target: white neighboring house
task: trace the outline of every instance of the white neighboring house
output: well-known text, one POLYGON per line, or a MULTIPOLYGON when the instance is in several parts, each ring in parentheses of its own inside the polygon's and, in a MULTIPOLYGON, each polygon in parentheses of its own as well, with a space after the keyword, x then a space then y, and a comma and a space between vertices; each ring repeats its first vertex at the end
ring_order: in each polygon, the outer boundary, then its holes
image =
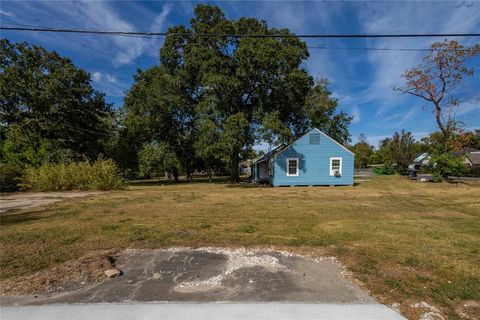
POLYGON ((425 152, 420 154, 413 160, 413 163, 408 166, 408 168, 410 171, 414 171, 418 170, 422 167, 425 167, 429 165, 430 158, 431 158, 429 154, 425 152))
MULTIPOLYGON (((468 166, 473 167, 480 166, 480 150, 471 148, 466 148, 456 152, 452 154, 458 157, 463 156, 464 158, 463 162, 468 166)), ((408 167, 410 171, 416 171, 423 167, 428 166, 431 158, 430 154, 426 153, 419 154, 408 167)))

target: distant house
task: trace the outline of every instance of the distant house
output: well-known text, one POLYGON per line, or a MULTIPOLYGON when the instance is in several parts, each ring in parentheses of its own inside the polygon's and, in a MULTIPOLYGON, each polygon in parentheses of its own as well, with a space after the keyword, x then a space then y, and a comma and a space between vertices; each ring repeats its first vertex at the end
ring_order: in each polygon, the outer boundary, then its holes
POLYGON ((251 160, 242 160, 244 161, 240 161, 239 166, 239 170, 240 174, 245 175, 251 175, 251 170, 253 163, 253 161, 251 160))
POLYGON ((268 183, 274 186, 293 186, 326 185, 353 185, 354 165, 354 154, 345 147, 318 129, 315 128, 304 135, 287 145, 283 145, 279 146, 253 162, 253 182, 268 183))
POLYGON ((472 167, 476 167, 480 166, 480 150, 472 148, 466 148, 461 150, 454 153, 455 156, 464 156, 464 160, 463 162, 468 166, 472 167))
POLYGON ((413 163, 408 166, 408 168, 410 172, 417 171, 423 167, 427 167, 429 165, 430 157, 429 153, 424 152, 417 155, 413 161, 413 163))
MULTIPOLYGON (((459 151, 453 153, 454 156, 459 157, 463 157, 463 163, 470 167, 480 167, 480 150, 471 148, 466 148, 459 151)), ((417 171, 430 165, 431 158, 430 154, 425 152, 418 155, 409 166, 409 173, 411 177, 416 177, 417 171)))

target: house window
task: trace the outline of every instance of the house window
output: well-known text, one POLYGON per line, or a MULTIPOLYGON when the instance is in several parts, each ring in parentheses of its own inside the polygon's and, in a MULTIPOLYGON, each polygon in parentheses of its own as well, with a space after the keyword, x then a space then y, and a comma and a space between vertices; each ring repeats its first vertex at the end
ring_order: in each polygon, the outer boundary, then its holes
POLYGON ((330 158, 330 176, 341 175, 342 175, 342 158, 336 157, 332 157, 334 158, 330 158))
POLYGON ((309 143, 312 144, 319 144, 320 142, 320 134, 316 133, 311 133, 309 136, 309 143))
POLYGON ((286 167, 287 176, 298 176, 299 174, 298 162, 298 158, 290 158, 286 160, 286 164, 287 168, 286 167))

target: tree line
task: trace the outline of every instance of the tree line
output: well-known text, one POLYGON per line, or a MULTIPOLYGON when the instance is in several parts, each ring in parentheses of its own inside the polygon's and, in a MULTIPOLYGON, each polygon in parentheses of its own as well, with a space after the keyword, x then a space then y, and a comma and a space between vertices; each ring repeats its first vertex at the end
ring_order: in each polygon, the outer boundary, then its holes
MULTIPOLYGON (((239 181, 238 165, 240 160, 255 157, 254 145, 262 141, 272 145, 290 142, 314 126, 346 146, 350 141, 349 126, 353 118, 338 109, 338 100, 332 97, 327 79, 314 79, 302 65, 309 56, 307 44, 286 29, 271 28, 265 21, 252 18, 228 19, 217 6, 198 4, 189 26, 179 25, 169 28, 168 32, 175 35, 167 36, 159 54, 158 64, 135 73, 133 86, 125 93, 123 106, 117 109, 105 101, 105 94, 92 88, 90 74, 74 65, 72 61, 53 51, 25 43, 13 43, 5 39, 0 40, 0 145, 2 190, 15 189, 19 178, 27 169, 47 163, 66 163, 103 158, 114 159, 125 178, 148 177, 166 172, 176 182, 182 174, 190 181, 195 171, 204 171, 210 176, 220 170, 228 174, 231 182, 239 181), (197 34, 227 34, 292 35, 288 37, 253 37, 197 36, 197 34)), ((447 63, 442 60, 442 70, 450 68, 457 72, 448 74, 454 78, 443 91, 426 93, 427 97, 436 93, 435 108, 443 110, 442 101, 470 70, 464 68, 465 59, 473 55, 469 49, 459 54, 460 44, 445 43, 432 48, 431 59, 426 61, 435 64, 439 58, 434 53, 446 54, 447 63), (455 45, 455 51, 442 51, 446 45, 455 45), (455 61, 448 57, 448 52, 456 57, 455 61)), ((407 88, 401 91, 419 96, 423 87, 415 77, 423 78, 420 66, 416 72, 406 73, 407 88)), ((442 128, 442 146, 449 145, 459 132, 452 118, 442 128)), ((363 146, 358 144, 352 147, 361 163, 363 146)), ((397 141, 394 136, 389 146, 397 141)), ((447 78, 443 72, 440 77, 447 78)))
MULTIPOLYGON (((384 138, 380 140, 377 147, 367 142, 367 137, 363 134, 359 135, 358 142, 349 147, 355 154, 355 168, 364 168, 374 165, 384 165, 399 173, 404 174, 408 173, 408 166, 413 163, 414 159, 425 152, 431 158, 430 162, 433 163, 441 162, 434 160, 440 158, 449 162, 444 167, 438 166, 439 174, 447 173, 451 175, 456 174, 463 174, 467 173, 463 163, 463 158, 459 157, 455 157, 455 153, 467 149, 476 149, 480 150, 480 129, 476 129, 471 131, 460 129, 452 133, 446 145, 441 131, 437 131, 432 133, 427 136, 417 140, 412 133, 404 130, 400 132, 396 132, 390 137, 384 138)), ((424 170, 433 171, 432 168, 424 168, 424 170)))
POLYGON ((116 109, 105 101, 104 94, 93 89, 89 74, 73 64, 71 60, 37 46, 1 40, 0 66, 1 136, 2 171, 14 178, 19 176, 26 168, 48 162, 78 161, 84 159, 95 159, 102 155, 115 160, 127 177, 146 176, 165 171, 177 182, 181 173, 189 180, 195 171, 203 170, 209 173, 220 169, 228 173, 230 181, 239 181, 238 162, 254 155, 253 146, 260 141, 276 144, 288 141, 304 133, 311 127, 317 127, 345 145, 350 141, 349 126, 352 119, 346 113, 338 111, 338 101, 332 97, 327 80, 314 80, 302 65, 309 55, 305 42, 296 37, 260 38, 214 37, 199 37, 194 35, 222 33, 276 34, 291 35, 290 30, 270 28, 266 22, 251 18, 227 19, 219 7, 207 5, 198 5, 189 27, 180 25, 169 28, 168 32, 182 35, 168 36, 160 50, 158 65, 135 73, 133 86, 126 92, 123 107, 116 109))

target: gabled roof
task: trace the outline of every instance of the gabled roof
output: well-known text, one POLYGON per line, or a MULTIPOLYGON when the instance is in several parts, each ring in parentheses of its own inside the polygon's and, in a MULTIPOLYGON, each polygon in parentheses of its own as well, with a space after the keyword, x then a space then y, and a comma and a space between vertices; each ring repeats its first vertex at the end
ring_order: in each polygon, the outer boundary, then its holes
POLYGON ((256 163, 265 161, 276 156, 276 154, 280 152, 282 150, 288 146, 285 144, 281 144, 265 154, 261 157, 253 161, 253 163, 256 163))
POLYGON ((453 153, 454 156, 466 155, 470 153, 473 153, 480 152, 480 150, 472 148, 466 148, 462 149, 453 153))
POLYGON ((430 158, 430 157, 429 153, 425 152, 418 154, 413 161, 413 163, 420 163, 424 160, 430 158))
POLYGON ((273 158, 277 156, 296 142, 305 136, 313 132, 314 131, 316 131, 322 135, 338 145, 348 152, 353 155, 355 155, 353 152, 335 140, 320 130, 316 128, 313 128, 287 145, 283 144, 277 147, 266 154, 257 160, 253 162, 256 163, 264 161, 268 159, 269 158, 273 158))
POLYGON ((470 152, 466 154, 466 156, 469 160, 472 165, 480 165, 480 151, 477 150, 477 151, 470 152))

